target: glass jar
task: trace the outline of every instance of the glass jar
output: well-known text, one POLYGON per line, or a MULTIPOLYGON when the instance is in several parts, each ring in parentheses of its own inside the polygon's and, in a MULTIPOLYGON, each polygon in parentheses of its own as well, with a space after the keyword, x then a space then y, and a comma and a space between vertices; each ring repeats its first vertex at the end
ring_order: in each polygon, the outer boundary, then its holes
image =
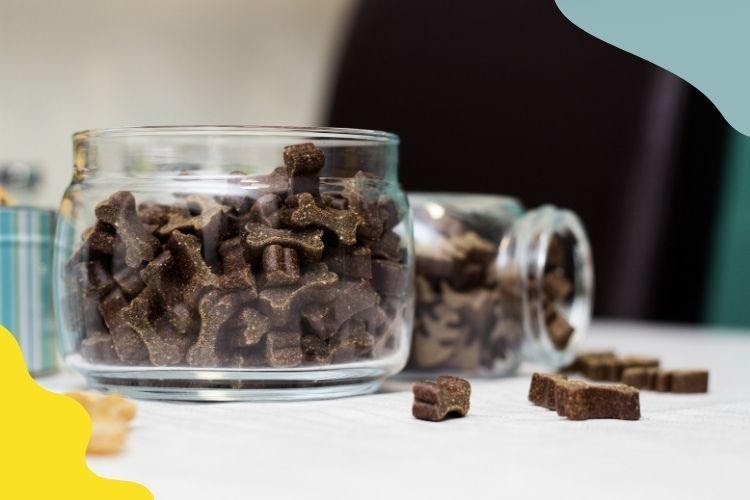
POLYGON ((513 373, 523 359, 557 369, 571 362, 577 345, 582 339, 590 322, 593 290, 593 265, 587 237, 578 217, 570 211, 546 205, 526 212, 519 201, 509 197, 470 194, 409 193, 409 199, 413 210, 416 264, 416 304, 415 327, 409 368, 413 370, 466 372, 472 374, 500 375, 513 373))
POLYGON ((78 132, 74 136, 74 176, 62 202, 55 256, 57 317, 64 359, 94 386, 140 397, 204 400, 325 398, 373 392, 384 378, 401 370, 407 361, 413 314, 413 256, 412 227, 406 198, 397 181, 397 136, 382 132, 346 129, 251 127, 146 127, 78 132))

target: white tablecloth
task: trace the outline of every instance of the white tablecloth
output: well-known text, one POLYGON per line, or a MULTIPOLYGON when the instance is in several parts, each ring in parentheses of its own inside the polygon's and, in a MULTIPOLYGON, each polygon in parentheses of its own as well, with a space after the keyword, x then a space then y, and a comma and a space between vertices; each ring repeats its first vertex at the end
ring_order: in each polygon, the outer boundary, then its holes
MULTIPOLYGON (((664 327, 640 323, 597 322, 588 337, 587 348, 612 347, 622 354, 650 354, 660 356, 664 367, 706 367, 711 370, 709 395, 678 395, 641 391, 642 420, 634 422, 609 420, 572 422, 527 402, 530 366, 517 377, 493 380, 473 380, 470 416, 438 423, 418 421, 412 417, 410 383, 389 381, 380 393, 364 397, 301 403, 192 403, 140 402, 127 450, 117 457, 88 459, 92 469, 101 475, 138 481, 148 486, 158 500, 291 498, 296 499, 392 499, 531 498, 750 498, 750 332, 733 332, 691 328, 664 327)), ((81 387, 81 379, 69 373, 40 380, 48 388, 60 391, 81 387)))

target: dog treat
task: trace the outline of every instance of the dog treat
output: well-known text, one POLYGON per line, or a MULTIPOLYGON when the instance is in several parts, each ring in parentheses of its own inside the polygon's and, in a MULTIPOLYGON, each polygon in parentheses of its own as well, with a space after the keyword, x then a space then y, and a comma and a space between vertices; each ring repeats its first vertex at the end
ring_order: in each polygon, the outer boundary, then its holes
POLYGON ((560 416, 564 416, 571 420, 601 419, 606 418, 611 419, 634 420, 640 419, 640 412, 639 393, 637 389, 623 384, 608 385, 598 384, 593 384, 578 380, 570 380, 561 375, 553 374, 533 373, 529 391, 529 400, 534 404, 556 411, 560 416))
POLYGON ((656 367, 631 367, 624 370, 621 378, 622 383, 635 387, 643 389, 655 390, 659 392, 690 393, 704 393, 708 391, 708 371, 700 369, 676 370, 660 370, 656 367))
POLYGON ((565 376, 556 374, 534 373, 532 376, 528 397, 529 400, 536 405, 544 407, 551 410, 557 410, 555 395, 556 387, 563 381, 568 380, 565 376))
POLYGON ((92 391, 73 391, 65 394, 80 403, 89 415, 92 422, 92 433, 87 448, 87 453, 100 455, 120 453, 125 444, 129 421, 133 420, 136 414, 136 407, 133 402, 116 394, 103 395, 92 391))
POLYGON ((97 206, 95 210, 96 217, 102 222, 114 227, 117 235, 125 246, 125 262, 129 267, 138 267, 142 262, 152 260, 155 256, 159 247, 159 241, 149 233, 145 226, 138 218, 135 207, 135 199, 131 193, 124 191, 119 191, 97 206))
POLYGON ((439 376, 436 381, 419 381, 414 383, 413 387, 414 401, 412 409, 413 416, 418 419, 437 422, 443 420, 447 417, 465 417, 469 410, 471 389, 468 381, 459 377, 447 376, 439 376))
POLYGON ((285 147, 282 166, 261 177, 235 172, 228 176, 225 193, 174 192, 172 201, 137 200, 132 193, 119 190, 95 208, 96 223, 84 233, 65 270, 75 317, 80 319, 80 353, 87 361, 111 364, 202 367, 291 368, 305 363, 316 364, 346 363, 389 355, 397 346, 408 300, 409 270, 398 226, 403 214, 395 200, 382 193, 381 179, 359 171, 351 177, 321 184, 319 176, 325 164, 325 155, 311 143, 285 147))
POLYGON ((300 277, 300 269, 297 257, 296 251, 290 248, 286 248, 279 245, 269 245, 263 250, 262 259, 262 273, 259 279, 262 287, 271 287, 291 285, 297 282, 300 277))

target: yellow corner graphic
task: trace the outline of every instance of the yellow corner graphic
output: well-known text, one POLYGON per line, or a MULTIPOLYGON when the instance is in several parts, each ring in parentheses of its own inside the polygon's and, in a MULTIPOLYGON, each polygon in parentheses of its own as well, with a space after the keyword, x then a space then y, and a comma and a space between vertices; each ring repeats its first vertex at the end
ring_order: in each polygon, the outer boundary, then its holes
POLYGON ((91 432, 91 421, 83 407, 71 398, 42 389, 28 374, 19 345, 7 329, 0 326, 0 420, 0 498, 9 500, 24 499, 141 500, 153 499, 151 493, 143 486, 136 483, 101 478, 88 469, 85 459, 85 451, 91 432))

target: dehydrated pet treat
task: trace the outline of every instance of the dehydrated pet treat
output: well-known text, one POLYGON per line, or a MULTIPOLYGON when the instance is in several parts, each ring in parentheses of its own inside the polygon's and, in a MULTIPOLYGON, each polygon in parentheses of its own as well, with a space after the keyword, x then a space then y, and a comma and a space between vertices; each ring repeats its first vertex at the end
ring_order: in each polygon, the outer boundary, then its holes
POLYGON ((95 210, 96 215, 99 220, 114 227, 117 234, 125 246, 125 263, 131 267, 137 267, 143 262, 154 258, 159 247, 159 241, 149 233, 145 226, 139 219, 136 212, 134 196, 128 191, 119 191, 97 206, 95 210))
POLYGON ((302 228, 312 226, 327 229, 337 235, 342 245, 353 245, 356 241, 356 230, 362 219, 352 210, 339 210, 319 207, 310 193, 303 193, 298 197, 296 208, 291 209, 285 217, 291 227, 302 228))
POLYGON ((414 383, 413 387, 414 401, 412 409, 413 416, 418 419, 439 422, 449 416, 464 417, 469 412, 471 387, 468 381, 461 378, 450 376, 439 376, 436 381, 419 381, 414 383))
POLYGON ((285 147, 283 154, 284 163, 286 167, 288 176, 290 180, 290 194, 296 194, 306 192, 316 194, 318 193, 319 179, 318 174, 323 167, 325 162, 325 154, 312 143, 304 143, 285 147))
POLYGON ((529 400, 536 405, 557 411, 558 415, 566 417, 571 420, 602 419, 600 418, 631 420, 636 420, 640 419, 639 393, 637 389, 623 384, 609 385, 593 384, 576 380, 569 380, 564 376, 553 374, 533 373, 529 393, 529 400))
POLYGON ((119 395, 115 394, 104 395, 90 391, 73 391, 65 394, 80 403, 90 416, 92 423, 92 431, 86 453, 101 455, 118 453, 124 447, 128 424, 135 416, 136 412, 135 404, 119 395))
POLYGON ((680 370, 671 370, 671 392, 676 393, 704 393, 708 391, 708 371, 700 369, 684 369, 680 370))
POLYGON ((555 390, 558 384, 567 379, 564 375, 540 373, 537 372, 532 375, 528 398, 533 404, 544 407, 551 410, 556 410, 555 390))
MULTIPOLYGON (((284 149, 284 166, 262 176, 231 173, 224 193, 209 189, 203 194, 188 191, 173 194, 173 202, 142 200, 138 206, 132 192, 117 192, 96 207, 97 223, 86 233, 65 269, 67 281, 72 288, 70 298, 81 331, 80 352, 87 361, 133 365, 247 368, 299 366, 303 362, 327 364, 352 362, 387 355, 396 348, 405 315, 408 269, 400 238, 394 231, 402 215, 395 200, 382 193, 381 179, 362 173, 321 186, 319 177, 326 156, 312 144, 300 144, 284 149)), ((193 185, 194 178, 180 177, 186 188, 193 185)))
POLYGON ((250 253, 253 258, 258 257, 262 254, 263 249, 270 245, 278 245, 295 249, 299 253, 302 258, 308 262, 315 262, 320 260, 324 247, 322 239, 323 231, 318 229, 299 232, 295 232, 287 229, 276 229, 250 222, 245 227, 245 244, 250 253))
POLYGON ((640 389, 653 390, 655 387, 658 368, 636 367, 624 368, 621 378, 621 382, 627 385, 640 389))
POLYGON ((651 367, 631 367, 624 370, 622 376, 622 382, 630 386, 662 392, 687 393, 704 393, 708 391, 708 371, 703 369, 661 370, 653 366, 651 367))
POLYGON ((301 364, 303 356, 301 345, 301 336, 299 332, 289 331, 272 331, 267 334, 266 349, 266 356, 270 367, 295 367, 301 364))
POLYGON ((297 282, 300 277, 300 268, 295 250, 277 245, 269 245, 263 250, 262 259, 262 273, 259 279, 261 286, 266 287, 271 287, 291 285, 297 282))

